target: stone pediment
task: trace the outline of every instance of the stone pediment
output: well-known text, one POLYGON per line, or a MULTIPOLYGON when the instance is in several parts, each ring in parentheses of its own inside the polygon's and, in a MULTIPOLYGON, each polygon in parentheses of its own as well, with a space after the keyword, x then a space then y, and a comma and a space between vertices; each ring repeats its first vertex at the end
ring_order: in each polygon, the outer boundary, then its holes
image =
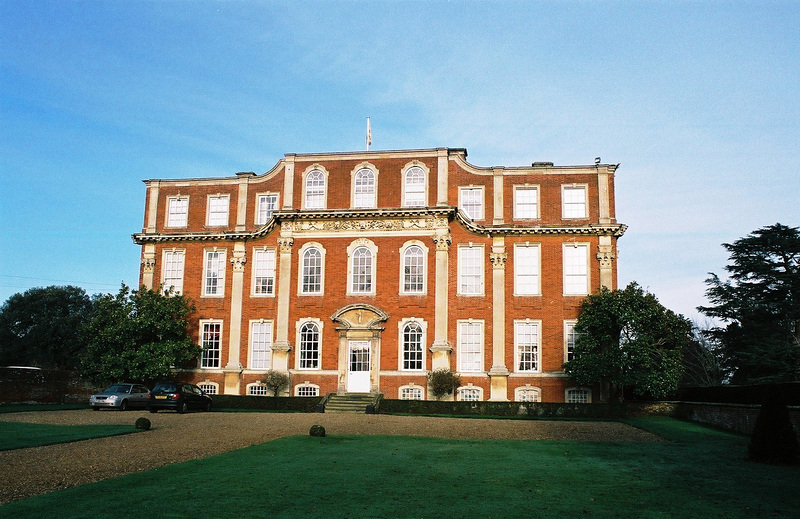
POLYGON ((382 329, 382 323, 388 320, 388 314, 382 310, 372 305, 364 303, 355 303, 341 308, 331 316, 332 320, 340 325, 340 329, 382 329))

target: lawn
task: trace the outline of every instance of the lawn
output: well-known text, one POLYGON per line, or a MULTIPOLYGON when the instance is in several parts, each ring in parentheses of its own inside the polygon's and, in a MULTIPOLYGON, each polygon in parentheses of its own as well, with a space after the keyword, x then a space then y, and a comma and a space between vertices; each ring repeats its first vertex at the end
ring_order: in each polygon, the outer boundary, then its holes
POLYGON ((10 422, 0 422, 0 451, 69 442, 101 437, 137 432, 133 425, 56 425, 10 422))
POLYGON ((0 517, 48 517, 56 509, 59 517, 183 518, 197 516, 221 518, 280 517, 438 517, 548 517, 713 518, 798 517, 800 468, 762 465, 743 460, 748 439, 671 419, 650 418, 630 421, 633 425, 658 433, 670 441, 656 443, 432 439, 382 436, 289 437, 229 453, 39 496, 0 507, 0 517))

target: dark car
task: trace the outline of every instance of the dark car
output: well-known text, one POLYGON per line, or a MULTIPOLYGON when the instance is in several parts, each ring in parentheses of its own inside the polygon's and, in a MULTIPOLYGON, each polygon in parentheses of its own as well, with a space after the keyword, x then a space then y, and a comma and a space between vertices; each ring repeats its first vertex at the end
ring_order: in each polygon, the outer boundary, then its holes
POLYGON ((128 383, 120 383, 111 386, 98 394, 91 395, 89 402, 91 406, 95 411, 101 408, 107 408, 118 409, 124 411, 130 408, 147 408, 149 403, 147 387, 140 384, 128 383))
POLYGON ((180 382, 161 382, 156 385, 150 393, 148 404, 148 408, 151 413, 155 413, 159 410, 163 409, 174 410, 180 413, 185 413, 190 409, 197 409, 205 411, 210 411, 212 407, 212 402, 211 397, 206 394, 198 387, 192 384, 180 382))

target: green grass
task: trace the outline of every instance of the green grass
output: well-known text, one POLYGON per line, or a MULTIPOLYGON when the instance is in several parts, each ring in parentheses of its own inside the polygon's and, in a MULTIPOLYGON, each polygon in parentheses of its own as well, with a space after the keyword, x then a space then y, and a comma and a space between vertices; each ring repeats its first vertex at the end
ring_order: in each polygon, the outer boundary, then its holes
POLYGON ((47 517, 56 509, 59 517, 183 518, 197 516, 221 518, 280 517, 438 517, 545 517, 713 518, 798 517, 800 468, 761 465, 744 461, 748 439, 671 419, 631 419, 630 424, 658 433, 671 441, 653 443, 489 440, 457 440, 378 436, 289 437, 225 454, 52 493, 0 507, 0 517, 47 517))
POLYGON ((137 432, 133 424, 127 425, 57 425, 11 422, 0 422, 0 451, 62 443, 102 437, 137 432))

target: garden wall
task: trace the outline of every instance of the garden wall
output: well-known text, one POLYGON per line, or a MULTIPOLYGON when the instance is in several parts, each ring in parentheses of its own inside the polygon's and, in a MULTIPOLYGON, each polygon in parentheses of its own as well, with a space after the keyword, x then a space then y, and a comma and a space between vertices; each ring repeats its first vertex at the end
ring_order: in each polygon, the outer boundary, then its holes
POLYGON ((0 403, 75 403, 88 402, 88 398, 96 390, 91 385, 83 381, 72 372, 57 370, 50 370, 23 368, 14 368, 2 367, 0 371, 0 403))

